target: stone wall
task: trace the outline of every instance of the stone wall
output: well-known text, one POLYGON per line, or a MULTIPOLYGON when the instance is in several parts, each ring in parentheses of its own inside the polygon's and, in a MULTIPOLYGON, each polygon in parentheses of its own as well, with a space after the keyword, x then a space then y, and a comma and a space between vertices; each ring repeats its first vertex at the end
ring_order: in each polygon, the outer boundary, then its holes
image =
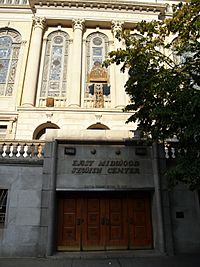
POLYGON ((29 164, 27 165, 22 164, 14 165, 1 164, 0 169, 0 188, 8 189, 7 208, 5 222, 4 226, 0 230, 0 256, 38 256, 38 246, 40 223, 41 196, 42 178, 42 166, 29 164))
POLYGON ((42 150, 43 144, 42 142, 35 143, 31 142, 21 142, 17 141, 12 143, 8 142, 0 143, 0 189, 8 189, 5 223, 0 227, 0 256, 36 256, 40 254, 39 249, 40 220, 41 202, 42 175, 43 169, 43 154, 42 150))
POLYGON ((169 146, 166 151, 166 158, 160 154, 159 159, 160 172, 162 176, 162 192, 163 214, 164 225, 165 235, 165 247, 167 254, 171 254, 190 253, 200 253, 200 209, 198 191, 190 191, 187 187, 182 184, 177 185, 174 189, 170 189, 168 185, 166 176, 164 175, 166 168, 171 168, 175 164, 176 158, 176 151, 175 146, 171 144, 172 146, 169 150, 169 146))

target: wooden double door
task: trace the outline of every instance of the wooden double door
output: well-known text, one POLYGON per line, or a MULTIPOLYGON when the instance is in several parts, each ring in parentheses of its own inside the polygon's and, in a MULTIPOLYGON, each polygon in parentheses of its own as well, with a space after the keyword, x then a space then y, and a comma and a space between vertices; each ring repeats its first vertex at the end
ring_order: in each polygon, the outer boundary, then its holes
POLYGON ((89 192, 87 193, 82 193, 70 194, 58 198, 58 236, 57 249, 65 251, 94 250, 101 250, 145 248, 152 248, 152 232, 150 206, 150 198, 148 193, 135 193, 129 194, 124 192, 112 193, 113 192, 105 193, 96 192, 94 193, 89 192))

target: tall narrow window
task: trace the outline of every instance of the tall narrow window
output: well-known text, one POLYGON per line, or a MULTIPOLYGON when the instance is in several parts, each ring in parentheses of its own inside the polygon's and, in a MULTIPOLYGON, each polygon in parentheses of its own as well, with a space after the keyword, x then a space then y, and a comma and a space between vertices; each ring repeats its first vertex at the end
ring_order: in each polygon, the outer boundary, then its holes
POLYGON ((40 95, 40 97, 66 97, 67 75, 67 64, 68 52, 69 38, 68 34, 62 31, 58 31, 51 33, 48 37, 46 47, 44 65, 43 73, 42 78, 42 85, 40 95))
POLYGON ((6 29, 2 29, 1 31, 0 29, 0 96, 12 96, 13 94, 14 85, 17 66, 18 59, 21 40, 21 37, 19 33, 13 30, 6 29))
POLYGON ((8 190, 6 189, 0 189, 0 226, 3 226, 5 221, 6 208, 7 202, 7 198, 8 190))
POLYGON ((109 74, 106 69, 101 66, 106 57, 108 53, 108 39, 106 35, 98 32, 89 35, 87 39, 87 65, 86 70, 87 68, 87 74, 85 94, 85 107, 102 108, 110 106, 110 93, 109 74))

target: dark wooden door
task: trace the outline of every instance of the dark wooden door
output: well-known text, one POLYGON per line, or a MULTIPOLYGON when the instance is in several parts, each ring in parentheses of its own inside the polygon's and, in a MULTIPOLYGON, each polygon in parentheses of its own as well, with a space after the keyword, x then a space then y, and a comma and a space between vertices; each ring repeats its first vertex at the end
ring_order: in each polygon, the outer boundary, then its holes
POLYGON ((58 250, 108 250, 115 249, 152 248, 152 231, 150 205, 150 199, 148 194, 140 193, 136 194, 105 193, 88 193, 87 195, 83 193, 69 195, 68 198, 59 199, 58 216, 58 250))
POLYGON ((110 198, 106 199, 106 204, 105 225, 105 248, 108 249, 127 249, 128 247, 128 242, 127 221, 127 206, 126 199, 120 197, 116 197, 114 198, 110 198))
POLYGON ((67 199, 59 199, 58 224, 58 250, 80 250, 81 240, 81 208, 82 200, 78 198, 69 198, 67 199))
POLYGON ((129 248, 151 248, 152 246, 152 230, 151 221, 150 204, 150 200, 147 194, 142 196, 140 196, 128 199, 128 211, 129 233, 129 248))
POLYGON ((105 210, 105 200, 100 197, 91 197, 89 198, 85 198, 83 201, 83 214, 82 235, 82 249, 85 250, 101 250, 105 249, 105 227, 103 219, 104 218, 105 210))

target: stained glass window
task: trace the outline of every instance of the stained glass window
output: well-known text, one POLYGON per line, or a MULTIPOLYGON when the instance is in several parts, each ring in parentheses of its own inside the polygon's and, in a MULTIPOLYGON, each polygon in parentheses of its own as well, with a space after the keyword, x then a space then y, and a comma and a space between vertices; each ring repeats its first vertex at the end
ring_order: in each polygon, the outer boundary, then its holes
POLYGON ((89 35, 86 41, 87 49, 87 65, 86 69, 87 73, 86 86, 85 95, 86 103, 90 102, 91 103, 90 107, 101 108, 105 107, 105 103, 110 103, 110 90, 109 77, 108 70, 102 67, 102 62, 106 59, 108 52, 108 38, 105 34, 98 32, 89 35))
POLYGON ((52 33, 48 37, 46 47, 44 65, 42 79, 42 84, 40 96, 43 97, 53 96, 56 97, 66 97, 67 73, 67 64, 68 52, 69 38, 68 34, 62 31, 57 31, 52 33))
POLYGON ((7 30, 4 29, 0 30, 0 96, 12 96, 14 87, 14 83, 15 79, 17 65, 18 59, 21 40, 21 36, 16 31, 5 29, 7 30))
POLYGON ((92 33, 94 34, 90 34, 87 39, 87 72, 91 70, 93 66, 97 63, 102 64, 106 57, 108 53, 108 40, 107 36, 101 33, 92 33))

